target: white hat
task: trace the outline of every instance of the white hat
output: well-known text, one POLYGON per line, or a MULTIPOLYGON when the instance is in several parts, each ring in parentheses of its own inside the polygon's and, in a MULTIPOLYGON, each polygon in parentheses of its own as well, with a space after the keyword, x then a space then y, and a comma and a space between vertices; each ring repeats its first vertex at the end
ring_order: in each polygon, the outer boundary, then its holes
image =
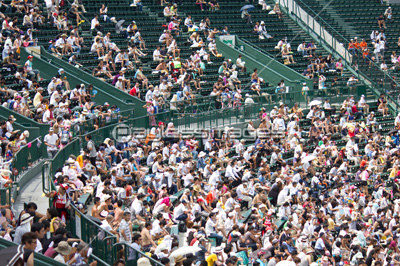
POLYGON ((34 216, 32 216, 28 213, 26 213, 21 216, 20 225, 22 225, 30 222, 30 221, 34 219, 34 216))
POLYGON ((204 157, 206 154, 202 151, 201 151, 198 156, 200 158, 204 157))
POLYGON ((280 178, 278 178, 274 181, 278 182, 282 182, 282 179, 280 178))

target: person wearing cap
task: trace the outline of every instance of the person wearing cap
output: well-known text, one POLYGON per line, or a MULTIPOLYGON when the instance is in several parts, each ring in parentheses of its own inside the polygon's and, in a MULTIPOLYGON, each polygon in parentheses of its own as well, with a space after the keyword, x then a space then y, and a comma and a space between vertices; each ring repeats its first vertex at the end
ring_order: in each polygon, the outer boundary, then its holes
POLYGON ((56 48, 61 50, 61 54, 62 56, 66 54, 73 53, 73 51, 72 46, 68 43, 66 39, 68 36, 66 34, 62 34, 57 40, 55 44, 56 48))
POLYGON ((41 81, 43 79, 40 76, 40 71, 36 69, 33 69, 33 56, 31 55, 29 55, 27 60, 24 65, 25 70, 32 80, 33 80, 35 77, 37 81, 41 81))
POLYGON ((70 256, 72 252, 72 248, 68 243, 67 241, 60 241, 57 246, 57 247, 53 250, 57 252, 57 256, 53 259, 56 261, 64 264, 68 264, 66 263, 69 262, 70 256))
POLYGON ((267 39, 271 39, 274 37, 269 34, 268 34, 264 21, 261 21, 260 25, 258 29, 258 32, 261 37, 262 35, 262 38, 267 39))
POLYGON ((77 5, 74 3, 73 3, 68 11, 68 15, 67 16, 68 18, 74 20, 75 18, 77 26, 78 26, 86 21, 81 19, 80 14, 82 13, 78 12, 78 5, 77 5))

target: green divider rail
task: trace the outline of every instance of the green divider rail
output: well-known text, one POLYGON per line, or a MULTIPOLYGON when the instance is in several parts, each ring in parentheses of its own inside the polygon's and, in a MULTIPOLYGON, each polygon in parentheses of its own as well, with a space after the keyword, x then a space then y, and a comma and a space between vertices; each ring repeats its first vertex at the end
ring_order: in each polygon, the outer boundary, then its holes
POLYGON ((45 124, 41 124, 31 119, 16 112, 5 107, 0 105, 0 110, 1 116, 7 118, 11 115, 12 115, 17 119, 16 122, 16 129, 25 130, 26 127, 37 128, 39 129, 38 136, 34 131, 35 135, 33 134, 27 139, 34 139, 40 136, 43 136, 48 133, 49 125, 45 124))
MULTIPOLYGON (((46 147, 39 138, 38 138, 28 143, 30 145, 26 145, 20 148, 15 154, 13 158, 12 167, 18 171, 18 175, 22 174, 27 168, 28 167, 32 165, 39 160, 47 157, 46 148, 46 147)), ((18 181, 18 176, 16 176, 14 180, 14 181, 18 181)))
MULTIPOLYGON (((35 253, 34 256, 34 265, 37 266, 65 266, 65 264, 58 262, 51 258, 47 257, 42 254, 38 253, 35 253)), ((0 249, 4 249, 9 247, 16 246, 16 244, 12 242, 6 240, 2 238, 0 238, 0 249)))
MULTIPOLYGON (((103 94, 95 97, 100 97, 104 103, 106 101, 110 102, 109 97, 117 99, 122 102, 127 106, 136 104, 136 106, 144 106, 145 102, 136 97, 131 96, 131 95, 116 88, 110 84, 78 68, 77 68, 61 59, 54 56, 48 53, 44 47, 41 46, 40 57, 58 68, 63 68, 68 75, 68 76, 72 76, 77 78, 80 83, 85 83, 92 84, 97 91, 103 94)), ((146 110, 143 108, 136 109, 138 117, 146 114, 146 110)), ((123 110, 124 108, 119 107, 123 110)))
MULTIPOLYGON (((93 84, 92 80, 97 80, 97 78, 88 79, 82 75, 83 71, 80 70, 82 73, 69 72, 69 68, 67 69, 62 66, 58 65, 56 61, 57 58, 55 57, 45 60, 46 59, 45 55, 35 53, 33 50, 31 53, 34 57, 33 63, 33 67, 42 70, 42 72, 45 72, 49 79, 57 75, 60 68, 64 68, 64 75, 66 76, 72 90, 78 85, 83 84, 87 85, 91 84, 93 85, 93 89, 97 91, 97 93, 94 97, 92 94, 92 101, 95 103, 102 104, 107 101, 110 105, 116 105, 122 110, 133 109, 135 106, 133 102, 129 103, 123 100, 128 97, 126 96, 133 97, 125 93, 125 98, 118 94, 119 92, 124 93, 116 88, 110 85, 114 89, 106 91, 101 87, 99 87, 99 84, 93 84)), ((21 62, 24 62, 30 53, 25 49, 21 49, 21 62)), ((70 67, 74 67, 71 64, 70 67)))

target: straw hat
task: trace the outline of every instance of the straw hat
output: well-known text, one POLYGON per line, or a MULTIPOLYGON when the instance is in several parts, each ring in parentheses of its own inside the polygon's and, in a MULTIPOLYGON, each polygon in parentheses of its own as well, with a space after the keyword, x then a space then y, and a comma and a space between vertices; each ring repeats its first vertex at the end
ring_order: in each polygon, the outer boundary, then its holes
MULTIPOLYGON (((175 259, 175 263, 179 263, 184 261, 184 257, 182 256, 177 256, 175 259)), ((138 266, 140 266, 139 263, 138 266)))
MULTIPOLYGON (((148 258, 144 257, 143 257, 137 260, 137 266, 151 266, 150 260, 148 258)), ((176 260, 175 261, 176 263, 176 260)))
POLYGON ((70 255, 71 251, 72 251, 72 247, 65 241, 60 241, 57 247, 57 248, 54 249, 55 251, 64 256, 66 256, 70 255))

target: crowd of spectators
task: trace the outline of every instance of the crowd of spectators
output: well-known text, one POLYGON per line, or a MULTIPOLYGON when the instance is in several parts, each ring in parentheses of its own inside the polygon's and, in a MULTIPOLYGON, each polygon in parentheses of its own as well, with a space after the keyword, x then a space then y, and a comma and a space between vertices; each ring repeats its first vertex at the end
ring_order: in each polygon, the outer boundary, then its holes
MULTIPOLYGON (((381 134, 382 128, 363 96, 358 102, 350 96, 337 111, 326 99, 322 106, 316 103, 306 115, 296 104, 290 109, 283 104, 269 112, 261 108, 259 115, 261 122, 257 128, 251 121, 246 130, 252 138, 238 139, 232 127, 221 130, 204 130, 200 136, 181 135, 172 124, 159 123, 148 132, 133 133, 118 141, 107 137, 102 143, 95 143, 89 134, 86 138, 87 145, 79 156, 71 155, 53 179, 58 190, 47 194, 55 202, 46 215, 34 214, 44 225, 48 219, 53 230, 47 240, 55 245, 43 245, 44 254, 65 262, 79 255, 85 258, 88 247, 84 242, 76 246, 77 239, 70 239, 63 226, 68 220, 68 205, 72 204, 98 222, 100 227, 113 235, 130 250, 129 256, 139 256, 142 265, 150 265, 147 258, 133 251, 140 251, 163 264, 188 265, 235 265, 239 264, 274 265, 282 261, 290 265, 387 265, 399 263, 398 221, 399 195, 398 175, 399 137, 397 131, 385 136, 381 134), (96 187, 92 206, 88 211, 79 202, 80 195, 88 191, 96 187), (170 254, 182 245, 198 247, 190 254, 175 257, 170 254), (311 125, 307 131, 300 125, 307 120, 311 125), (383 173, 388 173, 387 181, 383 179, 383 173), (288 153, 292 153, 291 159, 285 159, 288 153), (342 138, 345 143, 337 144, 342 138), (185 237, 180 239, 178 233, 185 237)), ((377 102, 379 112, 384 113, 385 99, 382 95, 377 102)), ((24 232, 20 225, 16 230, 14 241, 24 232)), ((393 127, 400 127, 400 118, 396 118, 393 127)))

